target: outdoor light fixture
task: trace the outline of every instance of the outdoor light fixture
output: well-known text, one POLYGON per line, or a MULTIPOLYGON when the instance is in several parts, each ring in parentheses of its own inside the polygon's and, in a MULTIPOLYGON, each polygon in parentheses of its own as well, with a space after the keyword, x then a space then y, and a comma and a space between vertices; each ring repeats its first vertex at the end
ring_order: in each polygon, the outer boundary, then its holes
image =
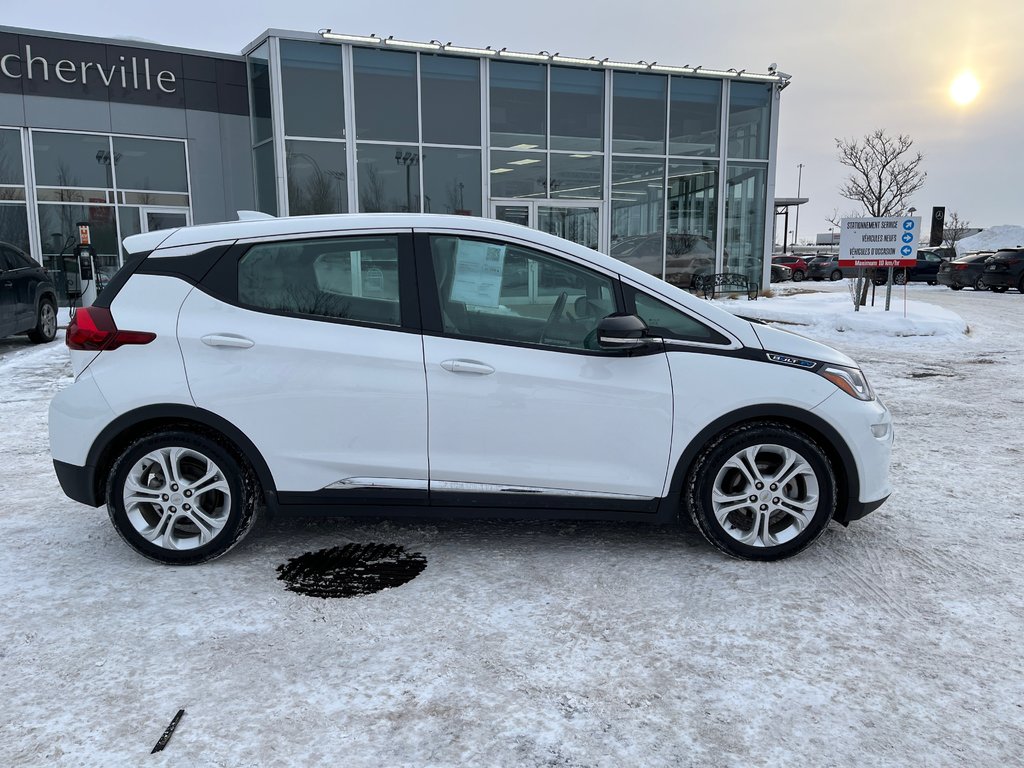
POLYGON ((389 37, 384 41, 385 45, 430 50, 438 50, 443 46, 438 42, 433 41, 429 43, 416 42, 412 41, 399 40, 389 37))
POLYGON ((551 58, 549 54, 536 53, 538 54, 509 51, 503 48, 498 53, 499 56, 504 57, 541 61, 547 61, 551 58))
POLYGON ((674 73, 691 73, 695 70, 687 66, 682 67, 656 64, 652 64, 651 69, 655 71, 674 73))
POLYGON ((633 63, 612 61, 610 60, 606 59, 601 62, 603 66, 607 67, 642 70, 647 70, 650 65, 641 62, 633 63))
POLYGON ((319 30, 319 34, 324 38, 349 42, 378 45, 382 42, 381 39, 373 35, 367 36, 354 35, 333 33, 329 28, 319 30))
POLYGON ((492 56, 498 52, 489 47, 485 48, 480 48, 457 46, 448 43, 443 46, 443 50, 446 52, 475 55, 492 56))
POLYGON ((600 63, 595 57, 585 58, 587 59, 582 58, 562 56, 557 53, 552 56, 552 61, 562 63, 589 65, 599 64, 600 63))

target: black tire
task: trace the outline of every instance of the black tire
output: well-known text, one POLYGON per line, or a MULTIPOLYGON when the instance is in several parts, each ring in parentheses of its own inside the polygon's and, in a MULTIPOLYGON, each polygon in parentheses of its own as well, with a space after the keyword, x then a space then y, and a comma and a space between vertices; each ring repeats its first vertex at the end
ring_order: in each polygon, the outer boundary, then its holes
POLYGON ((1024 294, 1024 276, 1023 274, 1018 284, 1018 291, 1022 294, 1024 294))
POLYGON ((894 272, 893 281, 896 285, 905 285, 908 280, 908 273, 904 270, 899 270, 894 272))
POLYGON ((791 278, 793 282, 802 282, 805 278, 805 274, 802 270, 796 269, 798 270, 793 270, 792 274, 792 278, 791 278))
POLYGON ((959 284, 955 283, 951 283, 949 287, 951 288, 951 290, 957 291, 962 290, 963 286, 959 284))
MULTIPOLYGON (((836 504, 836 483, 833 468, 824 451, 810 438, 784 424, 772 422, 756 422, 736 427, 721 434, 705 447, 694 462, 687 479, 684 494, 684 507, 702 535, 715 547, 734 557, 751 560, 772 561, 793 556, 814 542, 823 532, 834 515, 836 504), (727 531, 715 516, 712 500, 714 487, 720 473, 725 472, 724 478, 729 479, 726 463, 744 449, 759 445, 763 447, 779 446, 792 450, 803 459, 817 484, 817 505, 803 529, 776 545, 752 545, 741 542, 727 531)), ((737 514, 742 517, 757 513, 750 504, 749 509, 739 508, 730 513, 729 522, 737 514)), ((769 525, 777 525, 786 521, 786 516, 769 513, 769 525)), ((756 494, 776 493, 781 496, 784 492, 769 487, 751 491, 756 494)), ((786 534, 789 529, 779 529, 776 534, 786 534)), ((767 472, 773 469, 767 465, 761 469, 767 472)), ((748 483, 737 473, 741 483, 748 483)))
POLYGON ((37 311, 36 326, 28 332, 28 338, 34 343, 48 343, 53 341, 56 335, 57 327, 57 313, 55 303, 49 298, 43 298, 40 302, 37 311))
MULTIPOLYGON (((252 468, 227 445, 207 435, 178 429, 168 429, 136 439, 124 449, 111 467, 106 488, 108 514, 119 535, 136 552, 154 561, 172 565, 194 565, 212 560, 223 555, 239 543, 252 528, 260 513, 260 487, 252 468), (169 494, 151 504, 132 504, 132 519, 125 505, 124 496, 125 484, 133 468, 152 452, 173 448, 183 448, 212 462, 222 473, 230 494, 226 496, 219 491, 203 492, 203 501, 199 502, 200 492, 187 499, 168 498, 169 494), (183 510, 177 515, 177 508, 168 504, 193 502, 198 510, 210 500, 220 508, 211 513, 211 505, 201 510, 221 521, 221 526, 208 542, 191 547, 192 533, 201 529, 183 510), (151 528, 162 527, 164 531, 184 534, 179 538, 192 548, 173 548, 157 544, 143 536, 132 520, 161 520, 151 528), (162 521, 169 516, 173 522, 165 526, 162 521)), ((195 465, 194 472, 201 475, 205 471, 193 456, 185 456, 178 470, 189 470, 189 460, 195 465)), ((159 486, 159 481, 146 483, 147 489, 159 486)), ((161 474, 159 469, 154 472, 152 463, 147 473, 161 474)), ((146 493, 158 497, 158 493, 147 490, 146 493)), ((158 539, 166 541, 166 536, 161 534, 158 539)))
POLYGON ((928 283, 927 284, 931 286, 934 286, 938 284, 937 280, 930 280, 926 282, 928 283))
POLYGON ((976 280, 973 287, 977 291, 984 291, 988 290, 988 286, 984 282, 983 277, 979 276, 976 280))
POLYGON ((1008 286, 991 286, 990 289, 992 292, 999 293, 1004 293, 1008 291, 1008 286))
POLYGON ((833 270, 829 277, 830 281, 837 281, 842 279, 842 272, 839 270, 833 270))

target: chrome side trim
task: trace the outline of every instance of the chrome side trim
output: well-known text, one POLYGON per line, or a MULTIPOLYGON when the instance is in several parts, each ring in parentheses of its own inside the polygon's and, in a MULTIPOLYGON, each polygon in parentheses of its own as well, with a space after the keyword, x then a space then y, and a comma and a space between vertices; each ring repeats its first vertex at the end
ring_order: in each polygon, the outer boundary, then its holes
POLYGON ((341 490, 376 488, 381 488, 407 490, 418 490, 427 491, 429 487, 427 480, 419 479, 395 478, 355 477, 349 477, 325 486, 324 490, 334 489, 341 490))
POLYGON ((654 497, 639 495, 542 487, 447 481, 434 480, 430 484, 430 490, 464 493, 523 494, 532 494, 555 497, 596 498, 638 501, 651 501, 654 497))

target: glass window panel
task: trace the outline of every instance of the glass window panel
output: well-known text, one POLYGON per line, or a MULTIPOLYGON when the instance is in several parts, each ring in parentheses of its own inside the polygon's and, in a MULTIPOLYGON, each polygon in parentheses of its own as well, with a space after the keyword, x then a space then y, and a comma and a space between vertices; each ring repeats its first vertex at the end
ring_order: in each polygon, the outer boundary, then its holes
POLYGON ((770 109, 773 86, 769 84, 747 83, 738 83, 732 82, 730 88, 728 139, 728 154, 729 158, 768 159, 770 123, 770 109))
POLYGON ((22 201, 26 199, 25 187, 0 187, 0 201, 22 201))
POLYGON ((603 179, 603 156, 596 155, 564 154, 550 153, 550 173, 549 186, 551 198, 582 199, 602 199, 603 179))
POLYGON ((75 188, 55 189, 45 189, 39 188, 36 196, 38 202, 64 202, 87 203, 109 203, 107 190, 75 188))
POLYGON ((449 236, 431 236, 431 247, 445 333, 493 341, 537 344, 555 348, 600 351, 594 332, 600 319, 616 311, 613 281, 605 276, 553 256, 516 245, 474 240, 449 236))
POLYGON ((63 300, 80 296, 82 286, 79 282, 77 261, 73 254, 73 246, 77 242, 79 221, 90 224, 91 242, 96 251, 94 261, 97 289, 102 289, 120 266, 118 237, 113 206, 93 206, 48 204, 42 203, 38 206, 39 226, 44 268, 49 272, 63 300))
POLYGON ((711 162, 690 162, 670 161, 668 170, 667 197, 666 281, 682 287, 690 287, 693 275, 716 272, 716 243, 718 164, 711 162))
POLYGON ((141 233, 141 220, 139 208, 128 206, 118 206, 117 210, 118 220, 120 231, 121 257, 123 262, 125 255, 123 244, 124 239, 130 236, 141 233))
POLYGON ((342 52, 342 46, 281 39, 280 46, 285 135, 336 138, 344 138, 344 118, 342 52))
POLYGON ((662 277, 664 265, 664 163, 659 160, 628 158, 615 158, 612 167, 612 206, 611 255, 650 274, 662 277))
POLYGON ((345 142, 288 141, 286 143, 286 153, 289 211, 290 215, 301 215, 343 213, 348 211, 347 196, 345 142))
POLYGON ((680 77, 672 77, 670 111, 670 138, 669 153, 676 155, 707 156, 718 156, 721 114, 722 82, 717 80, 680 77))
POLYGON ((32 135, 34 160, 37 184, 44 186, 112 188, 111 161, 109 139, 105 136, 34 131, 32 135))
POLYGON ((271 100, 269 58, 269 43, 264 43, 248 55, 248 71, 252 104, 252 116, 251 121, 253 144, 272 137, 271 100))
POLYGON ((540 64, 497 62, 491 61, 489 70, 490 88, 490 126, 492 146, 522 149, 546 148, 547 123, 546 90, 547 70, 546 65, 540 64))
POLYGON ((614 72, 613 137, 613 151, 627 153, 665 154, 667 77, 635 73, 614 72))
POLYGON ((276 176, 273 143, 268 142, 253 149, 256 186, 256 200, 258 210, 276 216, 278 212, 276 190, 276 176))
POLYGON ((189 204, 189 196, 184 194, 141 192, 121 192, 119 202, 131 205, 149 205, 168 206, 187 207, 189 204))
POLYGON ((595 250, 599 249, 599 208, 586 206, 560 206, 538 205, 537 210, 537 229, 595 250))
POLYGON ((420 59, 422 124, 423 142, 449 144, 480 145, 480 62, 476 59, 423 54, 420 59))
POLYGON ((604 101, 604 90, 605 72, 596 70, 564 67, 550 67, 551 148, 584 151, 601 151, 603 147, 604 101))
POLYGON ((767 170, 765 165, 728 164, 727 168, 724 233, 724 255, 725 271, 745 274, 752 281, 761 284, 764 254, 764 236, 766 204, 767 170))
POLYGON ((241 258, 238 265, 238 299, 242 305, 278 312, 392 325, 400 324, 398 238, 394 236, 368 236, 257 244, 241 258))
POLYGON ((113 137, 115 171, 118 189, 154 190, 184 192, 188 192, 185 152, 184 143, 176 141, 162 141, 145 139, 113 137))
POLYGON ((420 212, 419 155, 416 147, 360 144, 357 153, 357 172, 359 188, 359 211, 364 212, 420 212))
POLYGON ((20 130, 0 130, 0 184, 24 184, 24 169, 22 155, 20 130))
POLYGON ((418 131, 416 65, 416 54, 390 50, 374 50, 357 48, 353 50, 357 135, 359 139, 387 141, 415 142, 419 140, 418 131))
POLYGON ((657 337, 709 343, 725 344, 729 342, 720 334, 683 312, 649 295, 638 291, 635 295, 636 314, 648 325, 650 334, 657 337))
POLYGON ((30 251, 26 204, 6 203, 0 203, 0 241, 14 245, 26 253, 30 251))
POLYGON ((478 216, 482 215, 481 156, 480 150, 428 147, 424 147, 423 156, 424 213, 446 213, 478 216))
POLYGON ((538 152, 525 152, 491 151, 490 185, 492 198, 513 197, 535 197, 542 198, 547 197, 547 182, 546 153, 538 152))

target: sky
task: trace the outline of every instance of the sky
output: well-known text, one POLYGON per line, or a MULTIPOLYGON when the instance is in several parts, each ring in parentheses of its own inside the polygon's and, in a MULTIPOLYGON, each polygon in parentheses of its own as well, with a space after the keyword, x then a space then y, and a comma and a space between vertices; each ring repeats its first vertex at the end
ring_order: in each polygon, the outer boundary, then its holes
POLYGON ((702 0, 519 0, 511 5, 465 0, 391 0, 387 2, 342 3, 325 0, 248 0, 243 4, 188 0, 157 4, 108 0, 102 6, 58 0, 41 3, 0 0, 0 24, 105 37, 119 36, 196 49, 236 53, 268 27, 312 31, 328 26, 336 31, 519 50, 560 52, 564 55, 765 71, 771 62, 794 77, 782 95, 776 173, 776 197, 808 196, 799 216, 800 240, 829 230, 828 217, 853 212, 856 206, 840 197, 837 190, 847 171, 836 160, 835 138, 859 138, 877 128, 910 135, 923 155, 927 181, 911 202, 922 214, 939 204, 979 227, 1024 223, 1024 152, 1020 147, 1024 126, 1024 4, 1018 0, 862 0, 854 4, 819 0, 702 0), (977 98, 967 106, 957 106, 948 93, 952 80, 969 69, 981 84, 977 98))

